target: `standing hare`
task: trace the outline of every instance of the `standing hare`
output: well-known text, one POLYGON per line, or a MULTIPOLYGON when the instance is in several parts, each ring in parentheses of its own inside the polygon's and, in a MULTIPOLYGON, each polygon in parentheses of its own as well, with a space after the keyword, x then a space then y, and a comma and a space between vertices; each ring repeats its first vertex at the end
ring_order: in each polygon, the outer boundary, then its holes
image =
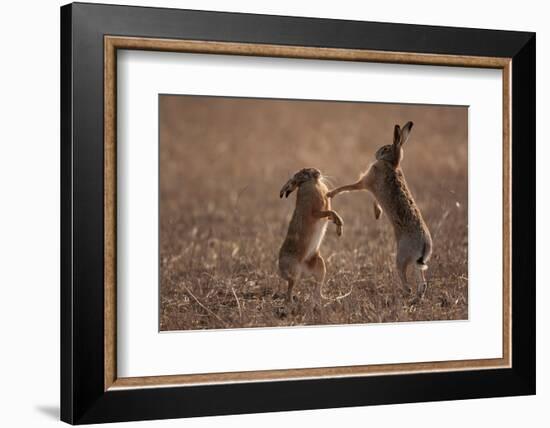
POLYGON ((319 252, 320 247, 328 224, 329 219, 336 224, 338 237, 342 235, 343 221, 338 214, 330 209, 330 201, 326 196, 328 189, 323 182, 321 172, 314 168, 306 168, 297 172, 282 188, 280 192, 280 197, 287 196, 297 188, 296 206, 289 225, 287 234, 279 253, 279 269, 281 277, 288 282, 286 300, 290 301, 292 297, 292 291, 303 272, 311 273, 319 283, 321 288, 324 281, 326 270, 325 263, 319 252))
POLYGON ((376 151, 376 160, 356 183, 337 188, 326 194, 330 198, 342 192, 358 190, 369 190, 377 200, 374 205, 376 219, 382 214, 382 209, 386 212, 393 226, 397 243, 396 266, 403 287, 406 291, 410 291, 407 280, 407 267, 414 262, 416 274, 417 292, 421 297, 426 290, 427 286, 424 274, 432 251, 432 241, 430 233, 408 187, 400 165, 403 158, 403 146, 407 140, 413 126, 413 122, 408 122, 401 128, 395 124, 393 144, 384 146, 376 151))

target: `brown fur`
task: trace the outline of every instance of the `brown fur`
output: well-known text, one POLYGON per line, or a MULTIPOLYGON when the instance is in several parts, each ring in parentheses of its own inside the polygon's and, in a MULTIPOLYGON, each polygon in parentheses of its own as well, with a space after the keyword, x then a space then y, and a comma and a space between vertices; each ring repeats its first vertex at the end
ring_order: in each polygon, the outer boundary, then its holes
POLYGON ((432 242, 429 230, 417 206, 409 189, 400 165, 403 157, 402 145, 406 142, 413 125, 410 121, 402 129, 396 124, 394 132, 394 143, 380 148, 375 155, 377 159, 356 183, 340 187, 329 192, 327 196, 331 198, 341 192, 359 190, 368 190, 376 197, 375 214, 378 218, 381 209, 385 211, 393 227, 397 244, 396 264, 402 285, 408 290, 407 269, 412 263, 417 271, 418 293, 423 294, 426 289, 426 281, 424 277, 424 271, 431 256, 432 242))
POLYGON ((298 188, 296 199, 296 206, 289 225, 286 237, 279 252, 279 269, 281 277, 288 281, 287 300, 291 300, 293 288, 299 280, 302 272, 311 273, 322 286, 326 272, 325 263, 319 251, 329 219, 337 225, 337 232, 340 237, 342 233, 343 221, 337 213, 331 210, 330 201, 326 196, 328 189, 322 180, 321 172, 313 168, 305 168, 296 173, 281 189, 280 196, 288 196, 294 189, 298 188))

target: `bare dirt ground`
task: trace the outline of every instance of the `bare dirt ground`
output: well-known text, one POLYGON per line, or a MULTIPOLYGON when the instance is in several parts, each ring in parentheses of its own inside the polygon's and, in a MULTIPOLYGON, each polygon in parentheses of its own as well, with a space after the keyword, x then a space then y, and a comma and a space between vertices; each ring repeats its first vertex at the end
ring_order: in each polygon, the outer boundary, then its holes
POLYGON ((175 330, 362 323, 468 319, 468 266, 467 108, 427 106, 241 99, 179 96, 161 96, 160 106, 160 330, 175 330), (319 292, 313 279, 303 279, 295 289, 296 301, 287 307, 282 299, 287 285, 278 275, 277 259, 294 205, 294 196, 280 200, 278 193, 291 174, 303 167, 318 167, 335 187, 355 180, 373 159, 375 150, 382 145, 391 143, 394 123, 403 124, 410 119, 415 125, 405 149, 405 157, 402 166, 410 188, 432 234, 434 245, 427 275, 428 291, 420 302, 402 291, 395 267, 395 243, 391 225, 385 216, 376 222, 372 212, 372 196, 366 192, 342 194, 334 199, 333 208, 345 219, 344 236, 338 239, 333 224, 329 226, 321 251, 327 265, 327 277, 322 291, 331 300, 322 300, 321 310, 313 310, 313 293, 319 292))

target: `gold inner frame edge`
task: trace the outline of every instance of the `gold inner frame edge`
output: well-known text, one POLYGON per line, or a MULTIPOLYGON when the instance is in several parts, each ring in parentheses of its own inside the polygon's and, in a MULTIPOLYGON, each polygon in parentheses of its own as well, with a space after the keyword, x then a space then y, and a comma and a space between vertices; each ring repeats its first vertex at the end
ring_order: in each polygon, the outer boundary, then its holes
POLYGON ((511 58, 431 54, 297 46, 149 38, 105 36, 104 41, 104 390, 174 386, 188 386, 210 384, 292 380, 322 378, 357 377, 363 376, 506 368, 511 367, 511 325, 511 190, 512 176, 511 153, 511 89, 512 75, 511 58), (117 49, 271 57, 407 64, 486 68, 502 69, 503 87, 503 326, 503 358, 350 366, 215 373, 117 378, 116 354, 117 328, 116 319, 116 155, 116 123, 117 49))

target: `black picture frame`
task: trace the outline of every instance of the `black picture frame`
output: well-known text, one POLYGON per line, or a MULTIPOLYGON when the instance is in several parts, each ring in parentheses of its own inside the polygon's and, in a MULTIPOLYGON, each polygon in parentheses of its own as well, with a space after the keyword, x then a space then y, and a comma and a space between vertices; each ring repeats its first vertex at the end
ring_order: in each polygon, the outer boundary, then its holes
POLYGON ((73 424, 78 424, 339 407, 535 394, 535 100, 535 37, 534 33, 244 14, 75 3, 61 7, 61 420, 73 424), (104 133, 103 64, 105 35, 359 49, 436 54, 505 57, 512 59, 512 367, 506 369, 461 371, 337 378, 104 391, 104 253, 104 133))

